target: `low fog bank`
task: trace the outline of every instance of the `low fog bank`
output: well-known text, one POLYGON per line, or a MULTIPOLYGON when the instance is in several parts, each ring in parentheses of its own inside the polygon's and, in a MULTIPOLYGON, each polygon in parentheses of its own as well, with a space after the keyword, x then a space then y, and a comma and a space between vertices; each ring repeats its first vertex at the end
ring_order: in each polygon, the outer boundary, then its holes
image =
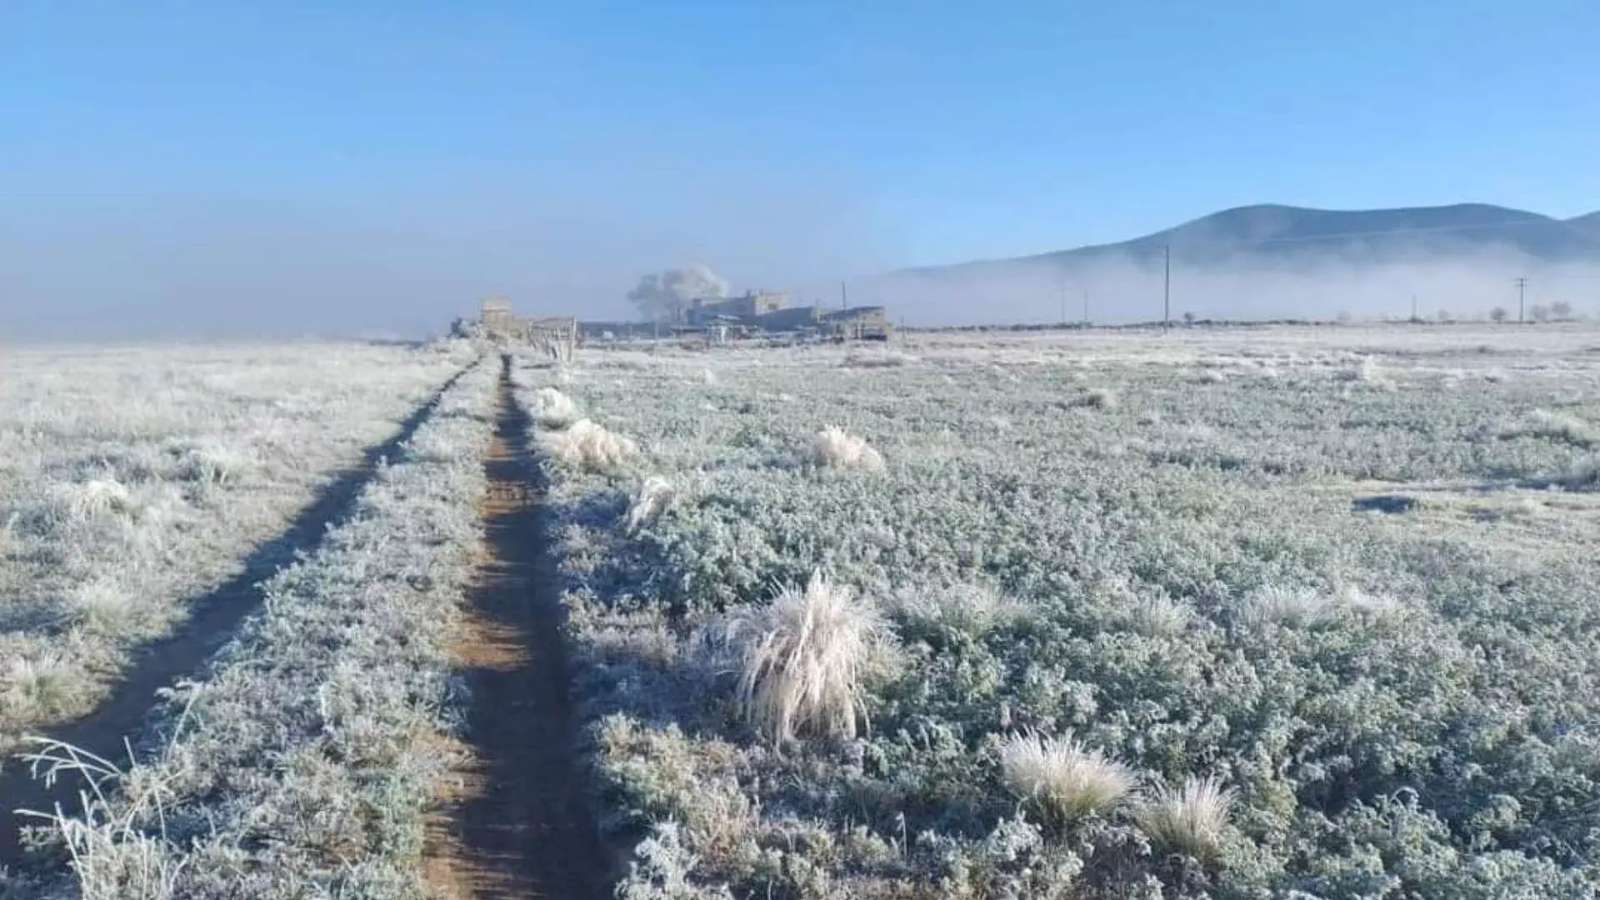
MULTIPOLYGON (((1600 315, 1600 263, 1546 263, 1511 254, 1413 259, 1372 263, 1238 260, 1196 267, 1173 260, 1171 279, 1171 315, 1176 320, 1189 313, 1200 319, 1264 319, 1407 318, 1414 310, 1422 318, 1484 319, 1498 306, 1514 320, 1518 313, 1517 277, 1527 277, 1527 309, 1567 304, 1576 316, 1600 315)), ((1086 296, 1089 321, 1110 324, 1157 320, 1163 316, 1163 265, 1126 258, 1064 264, 1037 261, 980 264, 937 271, 906 272, 862 280, 850 301, 888 306, 893 319, 908 325, 1021 324, 1083 321, 1086 296)))

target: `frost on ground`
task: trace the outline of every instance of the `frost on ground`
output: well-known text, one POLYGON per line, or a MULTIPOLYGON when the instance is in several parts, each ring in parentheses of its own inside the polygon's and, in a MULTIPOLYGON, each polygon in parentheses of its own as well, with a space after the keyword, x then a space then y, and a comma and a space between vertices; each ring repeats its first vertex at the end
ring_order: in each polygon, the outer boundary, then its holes
POLYGON ((341 468, 359 462, 361 449, 389 438, 403 420, 466 360, 448 352, 350 344, 300 344, 8 351, 0 361, 0 603, 0 660, 53 673, 48 691, 0 671, 0 755, 5 755, 22 732, 83 713, 97 700, 126 659, 131 646, 167 631, 187 614, 184 602, 228 580, 254 546, 277 535, 341 468))
MULTIPOLYGON (((194 680, 167 689, 150 730, 135 747, 135 765, 81 759, 69 746, 33 744, 43 764, 91 772, 100 784, 81 807, 41 820, 41 840, 71 849, 70 883, 9 883, 0 871, 0 896, 115 898, 351 897, 418 898, 425 896, 417 858, 434 783, 448 767, 443 735, 460 720, 446 643, 481 538, 477 505, 486 488, 481 459, 492 434, 497 366, 480 364, 446 393, 405 450, 362 490, 351 518, 329 531, 317 550, 266 582, 267 602, 194 680)), ((36 662, 19 683, 37 684, 48 672, 36 662)))
MULTIPOLYGON (((677 486, 670 504, 647 502, 636 473, 553 466, 551 494, 580 687, 592 729, 597 796, 613 833, 640 843, 621 896, 944 897, 1593 897, 1600 888, 1600 617, 1600 496, 1587 425, 1600 422, 1600 335, 1593 328, 1294 328, 909 336, 894 362, 834 349, 586 352, 566 388, 589 415, 636 443, 653 476, 677 486), (845 685, 814 676, 846 627, 772 602, 782 585, 805 586, 817 569, 874 610, 892 661, 845 685), (893 448, 893 464, 871 477, 819 477, 819 436, 843 421, 862 446, 893 448), (1362 512, 1354 500, 1375 493, 1426 497, 1388 512, 1362 512), (727 623, 750 621, 755 643, 729 643, 727 623)), ((530 389, 554 385, 551 372, 521 368, 530 389)))

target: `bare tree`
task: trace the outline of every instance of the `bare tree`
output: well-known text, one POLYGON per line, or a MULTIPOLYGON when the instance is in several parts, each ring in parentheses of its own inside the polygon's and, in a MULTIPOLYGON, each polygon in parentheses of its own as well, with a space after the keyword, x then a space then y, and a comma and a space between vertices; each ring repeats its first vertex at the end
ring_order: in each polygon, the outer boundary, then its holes
POLYGON ((1573 309, 1570 303, 1563 301, 1558 301, 1551 304, 1550 309, 1555 319, 1562 320, 1569 320, 1573 318, 1573 309))
POLYGON ((1542 304, 1534 304, 1529 311, 1532 319, 1537 322, 1547 322, 1551 317, 1551 308, 1542 304))
POLYGON ((1503 307, 1496 306, 1489 313, 1490 319, 1497 323, 1502 323, 1507 319, 1508 315, 1507 311, 1503 307))

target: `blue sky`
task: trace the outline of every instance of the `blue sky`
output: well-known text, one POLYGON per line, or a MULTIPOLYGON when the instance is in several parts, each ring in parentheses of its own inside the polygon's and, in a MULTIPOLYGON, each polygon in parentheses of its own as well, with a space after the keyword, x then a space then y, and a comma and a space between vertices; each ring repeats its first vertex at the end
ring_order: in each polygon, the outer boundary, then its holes
POLYGON ((424 4, 30 3, 0 4, 0 324, 20 333, 138 322, 152 330, 205 304, 204 330, 414 330, 468 307, 478 294, 503 290, 526 305, 622 314, 621 295, 642 271, 699 260, 741 285, 810 285, 895 267, 1028 253, 1131 237, 1229 206, 1265 201, 1344 208, 1488 201, 1569 217, 1600 205, 1600 3, 1572 3, 844 4, 424 4))

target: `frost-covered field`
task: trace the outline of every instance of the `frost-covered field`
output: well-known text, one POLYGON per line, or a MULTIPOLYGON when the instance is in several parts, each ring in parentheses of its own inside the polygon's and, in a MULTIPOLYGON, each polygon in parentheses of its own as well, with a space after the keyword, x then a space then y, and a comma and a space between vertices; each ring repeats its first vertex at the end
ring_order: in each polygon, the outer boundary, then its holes
POLYGON ((1594 897, 1600 886, 1600 329, 1351 328, 912 337, 886 350, 588 352, 567 371, 523 365, 520 396, 541 421, 574 642, 607 828, 639 847, 624 897, 1270 897, 1594 897))
POLYGON ((187 614, 185 602, 235 575, 251 548, 277 534, 341 468, 359 462, 361 449, 390 437, 401 422, 464 362, 443 352, 348 344, 299 343, 278 345, 117 347, 7 350, 0 358, 0 755, 20 734, 90 710, 125 663, 131 646, 169 630, 187 614))
MULTIPOLYGON (((135 740, 138 765, 116 769, 89 761, 81 766, 100 779, 98 789, 54 822, 41 820, 38 838, 66 862, 53 872, 0 873, 0 897, 187 898, 424 897, 420 861, 426 806, 450 759, 444 736, 459 721, 466 698, 454 692, 446 646, 481 535, 477 506, 486 490, 482 458, 492 432, 497 365, 479 364, 454 383, 403 448, 362 491, 347 519, 329 531, 317 549, 265 582, 266 603, 197 676, 168 689, 142 740, 135 740)), ((71 747, 31 744, 42 760, 80 769, 71 747)))

